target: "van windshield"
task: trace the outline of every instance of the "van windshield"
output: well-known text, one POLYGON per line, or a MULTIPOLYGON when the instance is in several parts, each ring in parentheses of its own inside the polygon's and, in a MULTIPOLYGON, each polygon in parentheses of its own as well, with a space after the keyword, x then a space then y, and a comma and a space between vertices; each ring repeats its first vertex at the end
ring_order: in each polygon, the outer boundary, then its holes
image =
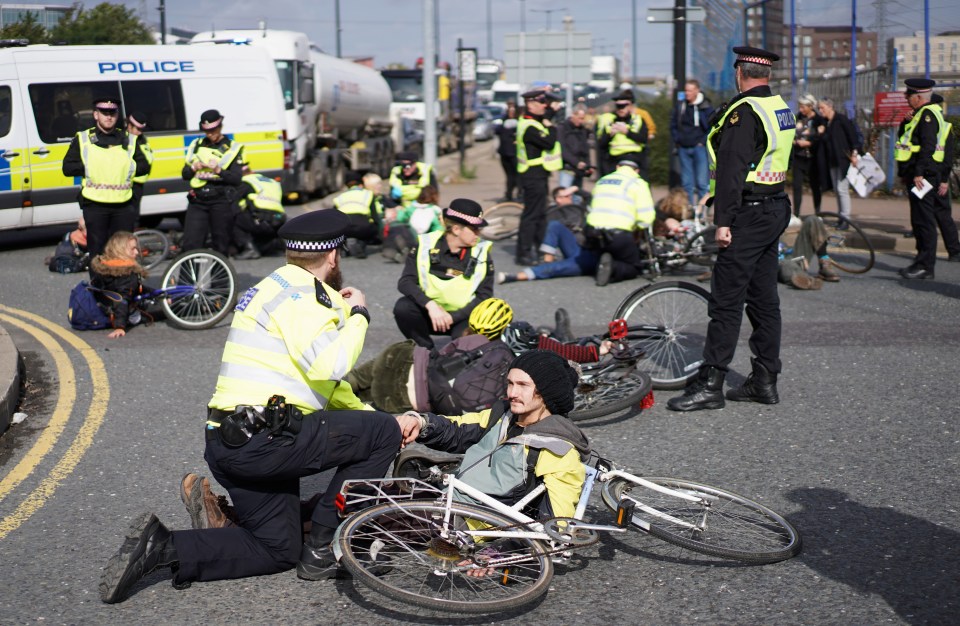
POLYGON ((294 92, 295 78, 295 63, 287 60, 277 60, 275 62, 284 99, 285 109, 290 110, 295 108, 294 92))
POLYGON ((392 91, 392 102, 423 102, 423 90, 422 79, 419 77, 384 76, 388 83, 392 91))

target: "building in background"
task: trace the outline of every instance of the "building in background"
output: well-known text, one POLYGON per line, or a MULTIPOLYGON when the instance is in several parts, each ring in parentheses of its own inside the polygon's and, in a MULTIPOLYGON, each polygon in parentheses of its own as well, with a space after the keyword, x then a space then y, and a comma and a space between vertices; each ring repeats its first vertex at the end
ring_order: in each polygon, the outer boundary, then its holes
MULTIPOLYGON (((847 26, 797 26, 795 38, 796 74, 798 78, 810 78, 849 72, 851 65, 851 27, 847 26)), ((877 33, 865 31, 857 26, 856 45, 856 60, 858 71, 875 68, 885 60, 879 49, 877 33)), ((789 65, 790 51, 789 45, 790 26, 785 24, 783 28, 782 45, 787 63, 778 68, 777 76, 788 79, 790 71, 789 65)))
MULTIPOLYGON (((960 31, 952 31, 930 36, 930 77, 941 82, 946 78, 956 78, 960 72, 960 31)), ((892 61, 894 49, 898 55, 899 71, 902 76, 924 75, 926 68, 924 31, 917 31, 913 35, 894 37, 888 41, 886 55, 892 61)))
POLYGON ((9 4, 3 2, 0 6, 0 28, 8 26, 22 21, 28 13, 32 13, 39 24, 49 31, 55 27, 72 7, 68 5, 9 4))

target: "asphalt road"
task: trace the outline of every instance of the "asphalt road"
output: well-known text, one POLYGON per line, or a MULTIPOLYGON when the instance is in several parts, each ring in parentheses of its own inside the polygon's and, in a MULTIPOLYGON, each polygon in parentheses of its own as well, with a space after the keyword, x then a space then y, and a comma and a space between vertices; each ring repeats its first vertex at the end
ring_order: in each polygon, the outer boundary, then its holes
MULTIPOLYGON (((380 624, 385 621, 460 624, 520 620, 531 623, 954 624, 960 611, 960 520, 958 509, 960 338, 960 264, 938 264, 936 281, 904 282, 894 272, 909 261, 903 256, 881 255, 873 271, 809 293, 780 288, 785 322, 779 406, 730 403, 724 410, 677 415, 664 409, 671 392, 658 392, 655 407, 629 419, 598 419, 584 425, 595 449, 640 474, 691 478, 744 493, 785 514, 803 534, 804 552, 792 560, 769 566, 742 566, 682 553, 638 534, 607 536, 559 571, 543 601, 512 614, 476 617, 428 613, 387 601, 347 580, 307 584, 291 572, 268 577, 197 584, 176 592, 164 576, 151 576, 122 605, 103 606, 96 595, 101 569, 119 545, 131 518, 152 509, 174 530, 190 524, 178 496, 179 479, 187 471, 205 472, 201 424, 214 384, 227 326, 191 333, 158 322, 112 342, 102 332, 70 333, 65 318, 67 295, 78 278, 48 273, 41 260, 52 251, 53 241, 0 235, 0 318, 27 359, 27 420, 0 439, 0 618, 3 624, 258 623, 380 624)), ((623 296, 647 280, 598 288, 586 277, 498 287, 522 320, 550 324, 556 306, 568 308, 577 332, 600 331, 623 296)), ((344 260, 345 281, 366 291, 373 321, 364 347, 364 360, 401 337, 391 316, 400 266, 373 258, 344 260)), ((444 200, 460 195, 490 200, 499 194, 501 182, 484 167, 478 180, 444 186, 444 200)), ((282 263, 277 257, 235 263, 244 289, 282 263)), ((750 370, 745 332, 728 380, 735 384, 750 370)), ((501 241, 493 253, 499 269, 513 269, 510 247, 501 241)), ((587 518, 604 522, 610 519, 597 495, 587 518)), ((305 492, 323 485, 323 477, 304 481, 305 492)))

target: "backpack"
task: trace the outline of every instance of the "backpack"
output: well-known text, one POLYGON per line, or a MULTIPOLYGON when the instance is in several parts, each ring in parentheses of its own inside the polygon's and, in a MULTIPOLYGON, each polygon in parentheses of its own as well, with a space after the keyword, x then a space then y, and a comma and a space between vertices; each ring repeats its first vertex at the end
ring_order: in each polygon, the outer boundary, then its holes
POLYGON ((472 350, 457 350, 447 355, 440 355, 435 350, 431 352, 428 363, 428 393, 431 409, 438 414, 454 415, 486 409, 505 394, 507 373, 515 355, 506 344, 500 341, 490 341, 472 350))
POLYGON ((68 234, 64 239, 59 242, 55 250, 54 255, 50 259, 48 267, 51 272, 58 272, 63 274, 70 273, 74 273, 86 271, 89 264, 89 255, 81 252, 76 248, 70 240, 68 234))
POLYGON ((97 300, 93 292, 94 288, 90 287, 87 281, 82 281, 72 289, 70 296, 67 315, 71 327, 76 330, 97 330, 111 327, 111 320, 97 300))

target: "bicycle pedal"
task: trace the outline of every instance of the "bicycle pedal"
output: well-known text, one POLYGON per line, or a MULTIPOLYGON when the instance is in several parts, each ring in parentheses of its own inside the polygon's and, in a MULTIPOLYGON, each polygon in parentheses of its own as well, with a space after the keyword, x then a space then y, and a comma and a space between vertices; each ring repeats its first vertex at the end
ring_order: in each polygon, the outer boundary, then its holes
POLYGON ((616 523, 618 527, 625 528, 631 524, 636 503, 631 500, 621 500, 618 506, 616 516, 616 523))

